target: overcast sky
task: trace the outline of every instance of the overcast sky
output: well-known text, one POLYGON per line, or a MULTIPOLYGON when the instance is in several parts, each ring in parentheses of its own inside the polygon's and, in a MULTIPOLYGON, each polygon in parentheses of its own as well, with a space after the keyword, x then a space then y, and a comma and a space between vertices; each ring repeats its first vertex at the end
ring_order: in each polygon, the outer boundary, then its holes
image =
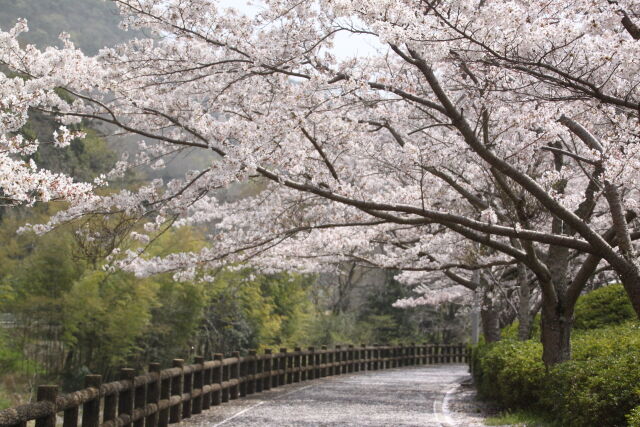
MULTIPOLYGON (((372 36, 359 35, 349 34, 345 32, 341 32, 336 35, 334 53, 338 59, 347 59, 356 56, 371 56, 376 54, 381 47, 376 38, 372 36)), ((252 16, 260 10, 260 1, 240 0, 219 0, 220 7, 232 7, 245 14, 252 16)))

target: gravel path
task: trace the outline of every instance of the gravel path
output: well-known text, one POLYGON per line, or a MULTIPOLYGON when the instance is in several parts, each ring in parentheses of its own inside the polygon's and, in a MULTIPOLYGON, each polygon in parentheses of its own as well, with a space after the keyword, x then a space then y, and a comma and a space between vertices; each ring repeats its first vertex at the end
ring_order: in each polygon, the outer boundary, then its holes
POLYGON ((361 373, 324 378, 303 383, 293 384, 232 401, 195 416, 181 423, 184 427, 219 426, 231 427, 236 426, 395 426, 482 426, 481 416, 467 405, 459 405, 460 384, 469 380, 466 365, 431 365, 361 373))

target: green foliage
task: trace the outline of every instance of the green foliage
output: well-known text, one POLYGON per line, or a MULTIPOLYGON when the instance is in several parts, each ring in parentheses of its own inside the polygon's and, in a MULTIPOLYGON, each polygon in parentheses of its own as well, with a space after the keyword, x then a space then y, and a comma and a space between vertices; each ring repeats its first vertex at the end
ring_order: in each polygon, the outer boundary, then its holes
POLYGON ((315 346, 345 344, 359 345, 363 343, 397 344, 424 341, 425 337, 419 328, 419 323, 414 316, 416 310, 396 308, 392 306, 393 302, 406 296, 406 290, 393 278, 393 273, 386 273, 386 281, 381 291, 369 294, 365 302, 359 310, 351 310, 347 312, 316 311, 307 321, 306 332, 306 343, 315 346))
POLYGON ((632 410, 626 417, 627 422, 629 427, 640 427, 640 406, 638 406, 632 410))
POLYGON ((311 309, 308 293, 310 278, 305 276, 286 274, 265 275, 255 274, 249 269, 226 270, 218 274, 213 284, 207 288, 207 297, 209 302, 205 310, 204 323, 205 332, 200 336, 206 343, 206 347, 220 351, 245 350, 275 346, 291 346, 307 344, 304 331, 311 309))
MULTIPOLYGON (((519 321, 515 319, 515 321, 505 327, 501 331, 501 337, 504 339, 518 340, 519 321)), ((540 339, 541 325, 541 318, 540 314, 536 314, 532 321, 531 326, 531 339, 538 340, 540 339)))
POLYGON ((8 338, 4 332, 0 330, 0 375, 4 375, 21 370, 21 366, 22 354, 18 352, 11 348, 8 342, 8 338))
POLYGON ((482 421, 488 426, 505 426, 542 427, 549 427, 558 425, 548 415, 538 411, 528 410, 518 410, 514 411, 506 411, 496 416, 489 417, 482 421))
MULTIPOLYGON (((640 324, 636 321, 599 329, 577 331, 572 340, 573 360, 554 366, 547 372, 541 362, 541 344, 532 340, 521 342, 509 339, 490 345, 482 344, 474 348, 472 360, 475 380, 483 397, 495 400, 508 409, 537 409, 551 414, 558 419, 563 426, 625 426, 625 416, 640 404, 640 324)), ((636 414, 629 414, 630 420, 636 414)))
POLYGON ((84 132, 87 137, 73 140, 69 146, 63 149, 56 148, 46 142, 51 141, 53 132, 61 126, 49 116, 33 111, 27 124, 21 129, 21 133, 28 139, 37 139, 43 142, 33 156, 34 160, 39 166, 55 172, 64 172, 79 181, 90 181, 97 176, 111 170, 116 160, 116 155, 109 147, 103 136, 97 131, 86 126, 73 126, 72 129, 84 132))
POLYGON ((482 397, 498 401, 508 408, 516 408, 521 407, 523 403, 529 404, 537 401, 545 385, 546 370, 541 360, 542 352, 542 345, 534 340, 520 341, 505 339, 491 345, 484 344, 475 349, 473 353, 474 373, 479 392, 482 397))
POLYGON ((307 336, 308 344, 319 346, 332 346, 338 344, 358 344, 363 342, 368 343, 375 343, 375 340, 365 339, 370 335, 368 325, 364 325, 358 322, 356 313, 344 313, 336 314, 329 312, 316 312, 312 318, 307 330, 307 336))
POLYGON ((141 280, 124 273, 108 273, 101 271, 88 271, 75 283, 64 299, 64 320, 65 340, 72 350, 80 353, 81 366, 87 366, 90 371, 105 373, 112 367, 122 365, 136 349, 136 340, 142 333, 151 320, 150 308, 156 304, 155 285, 152 281, 141 280))
MULTIPOLYGON (((358 342, 371 343, 392 344, 407 343, 413 341, 422 340, 422 334, 418 333, 417 323, 413 317, 415 309, 402 309, 393 307, 392 304, 399 299, 407 297, 409 292, 407 288, 394 279, 395 271, 386 271, 385 284, 382 290, 369 295, 366 304, 359 317, 360 328, 362 332, 358 342)), ((440 336, 441 340, 447 342, 446 337, 440 336)))
POLYGON ((575 334, 573 341, 574 351, 574 359, 553 368, 550 373, 549 385, 546 393, 541 398, 545 405, 562 418, 567 424, 576 426, 603 425, 624 425, 624 415, 640 403, 640 324, 632 322, 625 324, 575 334))
POLYGON ((575 318, 574 327, 577 329, 591 329, 614 324, 618 324, 636 317, 630 301, 622 285, 620 284, 613 284, 595 290, 584 295, 578 300, 575 310, 575 318))

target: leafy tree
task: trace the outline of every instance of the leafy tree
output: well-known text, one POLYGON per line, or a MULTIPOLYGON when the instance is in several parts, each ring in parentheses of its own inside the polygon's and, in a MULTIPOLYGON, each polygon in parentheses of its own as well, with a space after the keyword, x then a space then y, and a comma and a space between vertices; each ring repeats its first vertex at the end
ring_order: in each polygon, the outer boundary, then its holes
POLYGON ((64 340, 69 348, 66 359, 67 366, 66 373, 72 377, 75 370, 80 369, 83 375, 86 371, 81 368, 86 367, 89 372, 100 373, 109 377, 115 367, 124 365, 129 358, 138 350, 137 341, 151 321, 151 308, 157 304, 155 283, 149 280, 140 280, 127 273, 111 273, 99 271, 87 271, 73 286, 64 298, 64 340))

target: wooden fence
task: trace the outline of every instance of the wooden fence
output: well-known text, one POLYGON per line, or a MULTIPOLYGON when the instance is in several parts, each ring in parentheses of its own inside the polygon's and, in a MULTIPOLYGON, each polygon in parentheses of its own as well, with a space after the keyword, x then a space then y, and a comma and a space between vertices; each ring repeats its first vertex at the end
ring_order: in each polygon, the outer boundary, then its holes
POLYGON ((407 366, 446 363, 467 363, 469 356, 465 345, 426 345, 404 346, 337 346, 333 349, 311 347, 305 351, 297 347, 292 353, 285 348, 274 354, 269 348, 259 356, 254 350, 241 357, 239 352, 232 353, 232 357, 224 358, 222 354, 216 354, 211 362, 196 356, 194 364, 185 365, 183 359, 174 359, 172 368, 161 370, 158 363, 150 364, 147 374, 136 376, 134 369, 122 368, 119 381, 102 384, 101 375, 86 375, 85 389, 64 395, 58 395, 58 386, 44 385, 38 387, 36 402, 0 411, 0 426, 12 426, 27 427, 27 422, 35 420, 35 427, 55 427, 60 412, 64 427, 76 427, 81 423, 82 427, 113 426, 156 427, 176 423, 224 402, 284 385, 324 377, 364 371, 372 371, 407 366))

